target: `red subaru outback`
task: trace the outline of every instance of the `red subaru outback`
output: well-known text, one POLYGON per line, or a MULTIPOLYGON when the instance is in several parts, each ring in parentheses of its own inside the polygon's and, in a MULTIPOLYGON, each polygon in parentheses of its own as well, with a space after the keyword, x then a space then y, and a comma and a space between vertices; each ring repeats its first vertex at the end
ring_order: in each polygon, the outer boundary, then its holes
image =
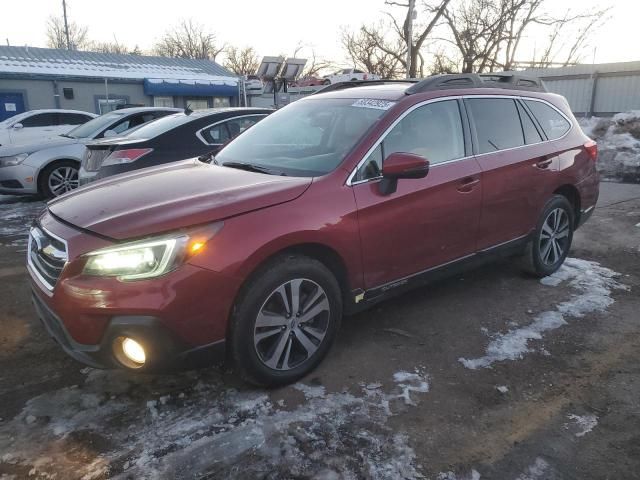
POLYGON ((184 161, 116 176, 52 201, 31 231, 27 265, 33 281, 34 304, 48 331, 72 357, 92 366, 148 370, 205 349, 225 350, 242 376, 261 385, 291 382, 313 369, 327 353, 344 314, 360 310, 402 290, 500 255, 519 255, 531 273, 543 277, 560 268, 571 246, 573 232, 591 215, 598 196, 597 147, 581 130, 563 98, 547 92, 538 80, 510 75, 442 75, 417 82, 374 82, 337 84, 279 110, 241 135, 207 163, 184 161))

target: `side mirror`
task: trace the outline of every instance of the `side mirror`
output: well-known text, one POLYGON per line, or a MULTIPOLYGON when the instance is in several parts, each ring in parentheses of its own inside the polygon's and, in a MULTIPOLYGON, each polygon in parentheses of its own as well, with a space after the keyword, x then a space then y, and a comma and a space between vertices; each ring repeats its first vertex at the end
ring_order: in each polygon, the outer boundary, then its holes
POLYGON ((421 156, 409 153, 401 152, 395 152, 386 157, 383 163, 382 175, 383 177, 380 183, 380 191, 384 196, 393 193, 397 190, 397 183, 398 179, 418 179, 426 177, 429 171, 430 164, 427 159, 421 156))
POLYGON ((23 128, 23 124, 21 123, 17 123, 13 125, 12 128, 16 130, 19 130, 23 128))
POLYGON ((103 135, 104 138, 114 137, 117 136, 117 132, 116 132, 113 130, 106 130, 103 135))

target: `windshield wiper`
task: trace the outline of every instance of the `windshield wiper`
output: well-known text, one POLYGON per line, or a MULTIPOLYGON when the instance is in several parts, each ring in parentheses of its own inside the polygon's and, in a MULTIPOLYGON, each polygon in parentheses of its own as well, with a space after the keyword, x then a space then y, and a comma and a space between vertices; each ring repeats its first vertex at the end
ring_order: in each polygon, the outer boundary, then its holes
POLYGON ((254 164, 247 163, 241 162, 235 162, 227 162, 220 164, 223 166, 249 171, 273 175, 285 175, 284 173, 273 170, 266 167, 254 164))
POLYGON ((68 138, 72 138, 73 139, 77 137, 74 137, 65 133, 64 134, 60 134, 59 136, 68 138))

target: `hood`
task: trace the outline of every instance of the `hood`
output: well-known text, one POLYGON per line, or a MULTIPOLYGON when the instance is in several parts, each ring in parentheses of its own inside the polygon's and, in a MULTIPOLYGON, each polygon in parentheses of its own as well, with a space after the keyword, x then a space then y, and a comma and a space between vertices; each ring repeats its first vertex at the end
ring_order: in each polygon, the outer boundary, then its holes
POLYGON ((16 155, 22 153, 31 153, 49 148, 71 144, 78 143, 78 139, 58 136, 54 137, 30 141, 20 144, 14 144, 2 146, 0 149, 0 155, 3 156, 16 155))
POLYGON ((76 226, 110 238, 119 240, 150 235, 219 220, 293 200, 302 194, 311 183, 312 179, 269 175, 207 164, 194 160, 187 160, 116 176, 87 186, 55 199, 48 204, 49 211, 62 220, 76 226))

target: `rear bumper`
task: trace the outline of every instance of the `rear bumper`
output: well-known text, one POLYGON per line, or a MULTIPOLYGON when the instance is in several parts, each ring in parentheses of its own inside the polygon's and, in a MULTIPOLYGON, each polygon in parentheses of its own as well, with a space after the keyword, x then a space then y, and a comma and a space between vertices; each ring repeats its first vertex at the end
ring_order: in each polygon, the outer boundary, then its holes
POLYGON ((78 174, 79 186, 86 185, 98 179, 98 172, 93 172, 85 170, 83 166, 81 166, 78 174))
POLYGON ((225 339, 213 343, 196 347, 191 347, 178 340, 163 324, 160 319, 152 316, 132 316, 122 315, 111 317, 99 344, 83 344, 75 341, 66 328, 63 322, 48 306, 33 287, 32 302, 40 320, 49 334, 69 356, 86 365, 96 368, 114 368, 123 367, 114 354, 114 343, 118 337, 131 337, 143 345, 150 361, 141 370, 151 370, 184 364, 194 360, 205 358, 211 362, 222 362, 225 357, 225 339))

